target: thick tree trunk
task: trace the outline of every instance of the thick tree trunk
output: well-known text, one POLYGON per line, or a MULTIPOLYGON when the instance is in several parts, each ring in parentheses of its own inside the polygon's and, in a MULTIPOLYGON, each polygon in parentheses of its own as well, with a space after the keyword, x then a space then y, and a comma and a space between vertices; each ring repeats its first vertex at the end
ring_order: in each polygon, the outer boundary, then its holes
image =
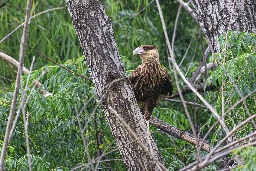
POLYGON ((105 114, 124 160, 129 170, 158 170, 157 168, 163 164, 160 163, 161 159, 156 146, 152 139, 151 135, 147 135, 149 132, 137 104, 132 90, 126 75, 126 73, 121 61, 114 38, 114 36, 110 19, 106 14, 103 6, 99 0, 86 0, 82 1, 74 0, 65 0, 74 25, 90 71, 90 73, 94 83, 99 102, 105 114))
POLYGON ((218 43, 218 39, 221 34, 225 33, 229 30, 238 31, 252 32, 256 33, 256 0, 232 0, 234 1, 228 0, 192 0, 192 3, 201 28, 206 36, 208 43, 211 47, 213 52, 219 52, 220 48, 218 43))

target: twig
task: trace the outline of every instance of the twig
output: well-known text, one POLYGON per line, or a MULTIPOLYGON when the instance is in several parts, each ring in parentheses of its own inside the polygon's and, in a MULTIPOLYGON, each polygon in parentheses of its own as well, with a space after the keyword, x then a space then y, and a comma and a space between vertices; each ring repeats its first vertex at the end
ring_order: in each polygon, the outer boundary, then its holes
MULTIPOLYGON (((149 5, 147 5, 141 9, 141 10, 137 12, 132 15, 133 18, 140 14, 142 12, 154 2, 156 0, 152 0, 152 1, 147 4, 149 5)), ((119 23, 125 19, 130 17, 131 16, 126 16, 128 17, 125 17, 117 21, 115 24, 119 23)))
POLYGON ((196 22, 197 23, 199 23, 198 19, 194 11, 195 10, 192 10, 189 6, 190 1, 186 3, 182 0, 177 0, 177 2, 179 2, 182 6, 192 17, 196 22))
POLYGON ((28 132, 28 120, 27 122, 28 118, 26 116, 25 103, 26 93, 28 89, 28 85, 30 77, 30 75, 32 68, 32 67, 34 63, 35 59, 34 56, 31 64, 30 71, 28 75, 26 85, 24 89, 22 91, 22 96, 21 107, 23 115, 24 127, 25 137, 26 141, 27 151, 28 160, 29 170, 32 171, 32 165, 30 151, 29 139, 28 132))
MULTIPOLYGON (((184 101, 186 104, 199 107, 203 108, 208 109, 207 106, 199 104, 194 102, 184 101)), ((183 102, 180 100, 172 99, 166 98, 165 97, 165 101, 176 102, 183 102)))
POLYGON ((53 63, 62 68, 65 70, 69 71, 69 72, 82 78, 84 78, 88 80, 92 80, 93 79, 89 78, 77 73, 78 72, 73 71, 62 65, 56 62, 45 55, 43 54, 39 51, 28 44, 26 45, 28 46, 41 56, 42 56, 53 63))
MULTIPOLYGON (((202 58, 196 70, 193 74, 191 79, 188 81, 192 84, 195 83, 195 79, 198 77, 198 73, 199 74, 201 69, 203 65, 203 60, 202 58)), ((208 46, 204 53, 203 58, 204 56, 207 57, 210 51, 210 47, 208 46)))
POLYGON ((30 16, 31 0, 28 0, 27 3, 26 12, 25 21, 22 38, 21 37, 20 50, 19 56, 20 66, 19 64, 16 80, 15 89, 13 95, 12 103, 10 109, 10 113, 8 119, 5 136, 2 150, 0 162, 0 171, 3 171, 4 167, 4 161, 6 154, 7 147, 8 145, 8 141, 10 134, 12 122, 14 116, 17 100, 20 83, 21 79, 23 64, 24 62, 25 46, 28 34, 28 27, 30 20, 30 16))
POLYGON ((214 67, 217 67, 219 65, 216 63, 210 63, 206 64, 206 66, 202 66, 201 69, 200 69, 198 74, 194 81, 196 83, 197 83, 202 74, 207 70, 214 67))

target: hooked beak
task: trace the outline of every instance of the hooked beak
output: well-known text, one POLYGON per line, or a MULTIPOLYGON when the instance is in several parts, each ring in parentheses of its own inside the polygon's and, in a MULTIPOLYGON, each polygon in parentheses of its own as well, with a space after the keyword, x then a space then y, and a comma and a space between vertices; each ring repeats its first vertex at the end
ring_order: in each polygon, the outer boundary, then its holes
POLYGON ((140 55, 145 53, 144 49, 141 47, 136 48, 133 52, 133 55, 137 55, 136 54, 140 55))

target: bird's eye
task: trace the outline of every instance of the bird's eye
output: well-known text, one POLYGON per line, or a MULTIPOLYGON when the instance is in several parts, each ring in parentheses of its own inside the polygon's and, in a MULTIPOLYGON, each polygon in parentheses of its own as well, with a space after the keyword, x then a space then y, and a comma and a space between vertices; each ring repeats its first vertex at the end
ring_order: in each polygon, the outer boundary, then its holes
POLYGON ((148 50, 148 48, 147 47, 143 47, 144 50, 148 50))

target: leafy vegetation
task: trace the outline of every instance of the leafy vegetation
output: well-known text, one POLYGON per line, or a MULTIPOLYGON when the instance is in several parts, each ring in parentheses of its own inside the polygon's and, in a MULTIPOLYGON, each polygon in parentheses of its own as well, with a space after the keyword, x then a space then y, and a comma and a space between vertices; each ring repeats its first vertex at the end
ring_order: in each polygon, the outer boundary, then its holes
MULTIPOLYGON (((100 167, 106 170, 110 168, 114 170, 126 170, 118 149, 103 113, 98 106, 92 81, 71 73, 53 64, 39 55, 32 49, 27 47, 25 62, 25 66, 30 67, 32 60, 32 56, 36 56, 36 61, 33 65, 33 69, 29 81, 28 100, 26 104, 26 112, 29 122, 29 138, 34 170, 68 170, 80 166, 86 170, 86 163, 92 163, 96 166, 102 154, 100 167), (33 81, 38 79, 43 85, 40 90, 33 87, 33 81), (45 97, 40 94, 42 87, 54 95, 45 97), (81 125, 84 132, 81 137, 81 125)), ((255 76, 256 54, 256 34, 230 32, 219 39, 223 52, 211 57, 208 62, 215 62, 219 64, 216 70, 209 71, 208 84, 213 84, 219 87, 225 87, 224 92, 219 89, 202 94, 218 112, 222 113, 224 100, 224 111, 232 109, 225 117, 226 124, 231 129, 247 118, 249 114, 255 114, 255 97, 253 93, 256 89, 255 76), (241 98, 246 96, 252 94, 242 102, 233 107, 241 98)), ((158 47, 163 65, 168 68, 172 76, 172 71, 169 67, 164 36, 158 13, 154 3, 141 12, 141 10, 151 2, 147 0, 124 0, 105 0, 105 6, 108 14, 111 18, 119 51, 128 73, 132 71, 140 63, 137 56, 132 56, 133 49, 142 44, 153 44, 158 47)), ((80 48, 76 34, 64 2, 59 0, 54 1, 44 0, 32 4, 33 16, 45 10, 60 7, 64 9, 51 11, 40 15, 31 20, 28 44, 47 56, 71 70, 86 77, 90 77, 89 72, 80 48)), ((201 32, 192 19, 182 10, 176 35, 175 48, 176 57, 178 63, 182 62, 180 67, 187 77, 191 76, 197 66, 202 55, 202 46, 206 46, 206 43, 201 41, 201 32)), ((157 128, 151 127, 152 134, 162 155, 166 167, 170 170, 177 170, 196 160, 196 148, 188 143, 160 132, 157 128)), ((11 101, 16 68, 0 59, 0 76, 6 79, 0 79, 0 145, 2 145, 11 101)), ((27 161, 26 144, 22 119, 19 119, 8 150, 6 161, 6 170, 28 170, 27 161)), ((163 102, 154 110, 153 115, 170 124, 184 130, 192 132, 190 125, 181 103, 173 102, 163 102)), ((0 40, 24 21, 25 1, 15 0, 0 9, 1 18, 0 27, 3 28, 0 34, 0 40)), ((191 114, 191 118, 197 129, 198 136, 204 135, 216 121, 207 109, 191 105, 187 107, 191 114)), ((0 50, 17 59, 22 28, 18 30, 0 44, 0 50)), ((169 36, 173 33, 174 22, 179 4, 175 1, 161 1, 162 7, 167 25, 169 36)), ((255 147, 233 151, 247 162, 236 170, 252 170, 255 166, 255 147)), ((213 148, 225 135, 220 126, 216 126, 207 138, 213 148)), ((234 138, 238 139, 253 131, 253 123, 248 123, 235 134, 234 138)), ((185 96, 187 101, 201 103, 192 93, 185 96)), ((220 166, 217 162, 208 167, 208 170, 215 170, 220 166)), ((28 76, 23 76, 23 86, 27 84, 28 76)), ((178 84, 185 85, 181 80, 178 84)), ((207 153, 202 151, 203 156, 207 153)))

